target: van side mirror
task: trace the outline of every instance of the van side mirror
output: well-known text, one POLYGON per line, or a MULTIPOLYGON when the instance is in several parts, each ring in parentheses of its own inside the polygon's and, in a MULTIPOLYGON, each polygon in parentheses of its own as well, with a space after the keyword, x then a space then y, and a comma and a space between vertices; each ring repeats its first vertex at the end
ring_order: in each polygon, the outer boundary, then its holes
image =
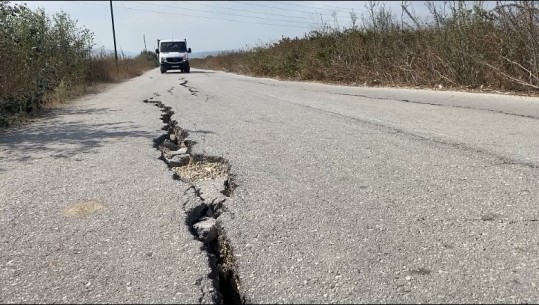
POLYGON ((191 53, 192 52, 190 47, 189 49, 188 47, 188 53, 191 53))
POLYGON ((157 48, 155 51, 156 54, 159 54, 159 50, 157 48))

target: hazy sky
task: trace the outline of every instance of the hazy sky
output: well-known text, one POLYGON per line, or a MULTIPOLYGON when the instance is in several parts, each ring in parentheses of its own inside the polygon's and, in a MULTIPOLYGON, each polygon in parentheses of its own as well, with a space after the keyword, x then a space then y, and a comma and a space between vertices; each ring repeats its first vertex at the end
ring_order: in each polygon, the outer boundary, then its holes
MULTIPOLYGON (((361 15, 366 13, 365 1, 112 1, 113 5, 117 45, 119 50, 137 53, 144 49, 143 35, 145 35, 147 48, 153 50, 156 46, 156 39, 185 38, 194 52, 237 49, 256 46, 265 43, 274 42, 283 37, 301 37, 312 29, 319 27, 322 21, 335 25, 334 12, 339 26, 349 26, 351 21, 350 12, 354 11, 359 15, 358 23, 361 23, 361 15)), ((42 8, 49 14, 62 10, 68 13, 71 18, 78 21, 79 26, 84 26, 94 32, 96 46, 103 46, 108 50, 113 50, 113 41, 110 8, 110 1, 12 1, 17 3, 26 2, 29 8, 42 8)), ((401 15, 401 1, 380 1, 397 16, 401 15)), ((410 2, 419 16, 426 11, 423 1, 410 2)))

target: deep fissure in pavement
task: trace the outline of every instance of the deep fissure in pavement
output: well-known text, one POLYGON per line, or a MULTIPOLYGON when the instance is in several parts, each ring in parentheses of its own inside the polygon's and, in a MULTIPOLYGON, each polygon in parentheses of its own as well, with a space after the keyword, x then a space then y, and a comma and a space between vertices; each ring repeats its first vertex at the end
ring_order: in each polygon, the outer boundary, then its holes
POLYGON ((163 113, 160 117, 165 124, 162 129, 167 132, 154 140, 154 147, 161 151, 160 159, 164 161, 173 172, 173 178, 191 184, 184 194, 193 198, 183 203, 183 208, 186 214, 185 223, 194 237, 203 243, 203 249, 207 252, 209 264, 212 270, 208 276, 219 293, 214 295, 215 303, 232 304, 244 304, 245 300, 240 293, 240 282, 237 273, 237 267, 232 248, 227 238, 225 231, 217 219, 225 210, 224 202, 232 195, 237 185, 230 173, 230 163, 224 158, 192 153, 192 148, 197 142, 185 139, 190 135, 187 131, 178 126, 177 121, 171 119, 174 112, 169 106, 165 106, 161 101, 157 101, 152 98, 142 101, 153 104, 160 108, 163 113))

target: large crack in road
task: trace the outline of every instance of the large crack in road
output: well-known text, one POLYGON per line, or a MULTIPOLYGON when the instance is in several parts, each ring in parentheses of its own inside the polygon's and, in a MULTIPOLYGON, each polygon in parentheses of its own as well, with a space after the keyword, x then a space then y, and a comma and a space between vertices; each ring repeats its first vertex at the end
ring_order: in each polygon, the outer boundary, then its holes
POLYGON ((218 304, 244 304, 245 300, 240 293, 240 282, 237 272, 237 267, 232 247, 229 242, 225 231, 221 225, 218 218, 226 211, 225 204, 227 198, 231 197, 237 185, 234 181, 234 177, 230 174, 230 163, 224 158, 193 153, 191 149, 197 142, 187 139, 189 133, 178 125, 177 121, 172 119, 174 112, 171 108, 156 100, 152 97, 142 102, 154 104, 162 110, 161 120, 166 124, 161 128, 167 132, 154 140, 154 147, 161 152, 160 159, 164 161, 173 172, 173 177, 191 185, 183 194, 189 198, 183 204, 183 209, 186 215, 185 222, 194 238, 203 243, 202 249, 207 253, 208 263, 212 271, 208 276, 212 281, 214 286, 214 291, 210 291, 214 302, 218 304))

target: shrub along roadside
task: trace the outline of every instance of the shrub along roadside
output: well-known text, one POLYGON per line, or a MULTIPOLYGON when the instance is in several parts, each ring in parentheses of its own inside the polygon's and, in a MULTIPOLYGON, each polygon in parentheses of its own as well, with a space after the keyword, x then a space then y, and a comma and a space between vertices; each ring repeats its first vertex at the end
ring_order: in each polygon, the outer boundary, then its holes
POLYGON ((463 1, 425 2, 429 10, 428 22, 423 22, 411 13, 404 2, 402 16, 400 20, 378 2, 369 1, 366 6, 367 16, 363 16, 363 26, 356 26, 357 15, 351 13, 353 27, 345 29, 325 24, 320 29, 311 31, 302 38, 284 38, 275 43, 241 51, 192 60, 193 67, 228 71, 247 75, 354 84, 396 86, 418 86, 431 87, 440 86, 458 88, 484 88, 514 91, 539 91, 539 3, 531 1, 498 2, 494 8, 487 9, 482 1, 463 1))
POLYGON ((142 73, 159 65, 156 53, 148 51, 142 51, 139 55, 134 58, 128 58, 122 52, 119 56, 118 61, 118 71, 116 68, 115 57, 113 52, 108 52, 102 49, 92 55, 87 67, 86 83, 89 84, 104 82, 115 82, 141 75, 142 73))
POLYGON ((143 52, 133 60, 122 55, 119 61, 119 71, 117 71, 113 54, 104 52, 92 53, 93 44, 93 35, 87 28, 79 27, 64 11, 48 17, 42 9, 31 10, 24 4, 12 4, 6 1, 0 1, 0 127, 6 127, 21 122, 50 103, 63 102, 68 98, 83 93, 89 84, 118 81, 138 75, 157 66, 157 62, 150 52, 143 52))

